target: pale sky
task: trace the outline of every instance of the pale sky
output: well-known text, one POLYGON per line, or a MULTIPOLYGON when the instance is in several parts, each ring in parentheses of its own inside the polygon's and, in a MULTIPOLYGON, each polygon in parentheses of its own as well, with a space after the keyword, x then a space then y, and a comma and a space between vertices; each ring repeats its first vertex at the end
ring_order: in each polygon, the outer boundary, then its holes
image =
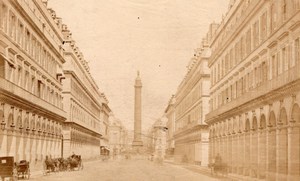
POLYGON ((200 44, 202 39, 208 31, 208 27, 211 22, 220 22, 222 15, 226 13, 229 0, 49 0, 48 7, 55 10, 57 16, 62 18, 64 24, 67 24, 72 33, 73 38, 89 64, 93 76, 102 93, 103 91, 109 100, 109 105, 116 117, 120 119, 129 130, 133 130, 134 104, 134 83, 138 69, 140 72, 143 85, 142 92, 142 126, 143 130, 147 129, 155 120, 153 119, 161 117, 172 94, 175 94, 178 86, 186 73, 186 67, 194 53, 194 51, 200 44))

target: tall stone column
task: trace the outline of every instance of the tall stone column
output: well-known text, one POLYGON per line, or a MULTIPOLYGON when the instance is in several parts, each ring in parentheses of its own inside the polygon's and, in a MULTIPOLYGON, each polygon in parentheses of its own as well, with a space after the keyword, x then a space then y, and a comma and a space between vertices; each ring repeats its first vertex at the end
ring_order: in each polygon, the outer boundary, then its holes
POLYGON ((288 180, 291 181, 295 181, 300 179, 300 144, 299 146, 300 138, 299 134, 300 132, 300 124, 294 122, 296 121, 292 120, 290 121, 290 125, 288 129, 288 180))
POLYGON ((141 93, 142 85, 141 79, 138 71, 137 75, 137 79, 136 77, 134 88, 135 86, 135 97, 134 114, 134 139, 132 145, 134 147, 142 147, 143 145, 141 138, 141 125, 142 105, 141 93))

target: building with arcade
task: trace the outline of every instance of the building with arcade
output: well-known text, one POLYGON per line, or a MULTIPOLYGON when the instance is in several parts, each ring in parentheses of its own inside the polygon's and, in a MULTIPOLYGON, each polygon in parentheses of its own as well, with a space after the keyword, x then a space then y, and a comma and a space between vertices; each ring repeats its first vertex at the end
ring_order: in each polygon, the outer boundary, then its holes
POLYGON ((228 12, 214 33, 210 46, 212 54, 209 60, 209 66, 211 70, 210 112, 206 117, 206 122, 209 126, 210 136, 210 148, 209 157, 210 163, 219 153, 223 162, 227 164, 230 173, 238 175, 245 179, 286 180, 300 180, 300 106, 300 0, 236 0, 231 1, 228 12))
POLYGON ((42 165, 42 161, 46 155, 52 155, 52 157, 57 157, 61 156, 62 135, 62 127, 65 121, 65 114, 62 103, 62 66, 65 61, 63 52, 61 46, 63 40, 61 19, 51 17, 46 4, 41 1, 17 0, 0 0, 0 105, 0 156, 14 156, 16 162, 25 159, 31 162, 32 169, 42 165))
POLYGON ((100 129, 100 116, 102 108, 102 104, 104 101, 104 97, 101 93, 90 72, 88 63, 72 38, 71 33, 67 26, 63 25, 62 29, 63 35, 63 45, 65 62, 63 65, 63 73, 66 77, 63 81, 63 97, 64 95, 63 103, 64 109, 67 113, 67 119, 63 126, 63 157, 69 157, 72 153, 81 155, 85 159, 89 159, 100 155, 100 140, 101 136, 100 129))

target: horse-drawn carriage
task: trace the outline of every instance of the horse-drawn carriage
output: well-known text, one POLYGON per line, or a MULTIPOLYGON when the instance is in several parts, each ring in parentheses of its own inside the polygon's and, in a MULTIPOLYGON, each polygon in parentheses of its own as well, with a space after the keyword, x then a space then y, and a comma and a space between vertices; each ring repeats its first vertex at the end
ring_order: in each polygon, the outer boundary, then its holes
POLYGON ((81 170, 83 169, 83 165, 81 157, 81 155, 76 155, 74 154, 68 158, 70 167, 70 170, 74 170, 76 167, 79 171, 81 168, 81 170))
POLYGON ((16 163, 17 177, 20 178, 18 177, 22 176, 22 178, 26 178, 29 179, 30 177, 30 166, 29 162, 25 160, 22 160, 18 163, 16 163))
POLYGON ((14 161, 14 157, 0 157, 0 177, 1 181, 3 181, 9 179, 13 181, 17 180, 17 172, 16 167, 14 161))
POLYGON ((46 158, 44 164, 44 175, 45 175, 51 172, 66 171, 70 171, 75 170, 76 167, 77 169, 78 170, 83 169, 83 165, 82 160, 80 155, 77 155, 73 154, 73 155, 67 158, 68 159, 60 158, 53 158, 46 156, 46 158))

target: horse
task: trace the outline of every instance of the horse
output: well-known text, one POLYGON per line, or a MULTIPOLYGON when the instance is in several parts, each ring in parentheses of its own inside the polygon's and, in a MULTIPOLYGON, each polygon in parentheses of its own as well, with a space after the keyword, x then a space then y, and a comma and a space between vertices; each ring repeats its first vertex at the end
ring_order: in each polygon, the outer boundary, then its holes
POLYGON ((68 159, 64 159, 63 157, 59 158, 58 157, 59 165, 59 170, 62 171, 67 171, 69 166, 69 163, 68 159))
POLYGON ((214 162, 216 163, 212 163, 208 164, 208 167, 211 168, 211 174, 212 174, 216 173, 214 174, 218 175, 218 173, 221 173, 223 176, 228 174, 228 170, 227 169, 228 167, 226 163, 220 162, 214 162))
POLYGON ((46 174, 50 172, 55 172, 56 170, 56 164, 54 160, 50 157, 46 156, 46 158, 44 162, 44 169, 45 173, 43 174, 46 174))

